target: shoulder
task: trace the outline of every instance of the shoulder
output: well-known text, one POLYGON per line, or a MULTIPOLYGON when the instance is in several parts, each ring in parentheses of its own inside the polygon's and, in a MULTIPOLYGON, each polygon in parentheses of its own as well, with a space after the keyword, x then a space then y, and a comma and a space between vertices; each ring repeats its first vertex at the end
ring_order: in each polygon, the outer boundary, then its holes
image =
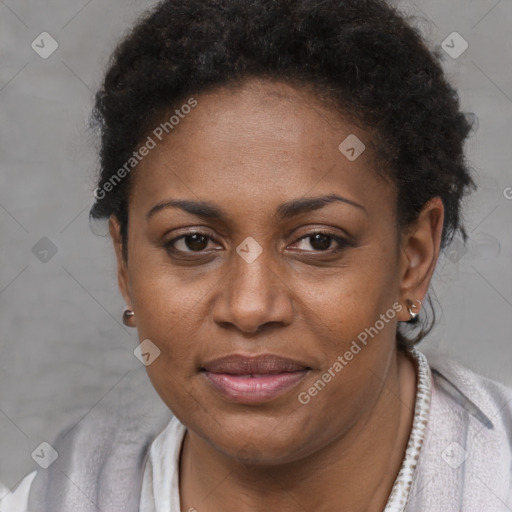
POLYGON ((79 421, 60 432, 52 446, 58 454, 56 461, 46 470, 38 472, 31 487, 27 510, 42 512, 52 512, 72 510, 86 512, 101 509, 131 511, 138 506, 143 468, 146 462, 148 449, 154 439, 172 418, 172 414, 151 385, 145 368, 141 367, 128 372, 104 397, 82 416, 79 421))
POLYGON ((480 477, 473 482, 475 487, 487 481, 487 488, 494 491, 493 496, 501 496, 501 502, 512 506, 512 388, 502 383, 473 371, 448 354, 437 351, 426 351, 427 359, 433 375, 434 391, 440 401, 452 411, 444 410, 446 414, 438 421, 445 425, 448 418, 453 418, 454 433, 460 434, 464 431, 464 447, 468 452, 467 466, 472 468, 472 473, 480 477), (466 422, 461 422, 461 411, 464 411, 466 422))
POLYGON ((426 437, 421 453, 409 510, 430 510, 434 511, 455 510, 490 510, 497 511, 511 510, 512 488, 512 389, 504 384, 484 376, 470 369, 449 354, 422 348, 421 352, 426 358, 431 375, 431 398, 426 437))
POLYGON ((495 428, 506 433, 512 447, 512 388, 502 383, 487 377, 470 369, 458 361, 455 357, 437 350, 425 350, 423 352, 427 358, 430 367, 432 371, 436 388, 444 388, 442 380, 447 380, 451 383, 468 399, 489 418, 495 428))
POLYGON ((21 482, 11 491, 0 482, 0 512, 26 512, 29 493, 31 485, 38 471, 33 471, 33 472, 25 476, 21 482))

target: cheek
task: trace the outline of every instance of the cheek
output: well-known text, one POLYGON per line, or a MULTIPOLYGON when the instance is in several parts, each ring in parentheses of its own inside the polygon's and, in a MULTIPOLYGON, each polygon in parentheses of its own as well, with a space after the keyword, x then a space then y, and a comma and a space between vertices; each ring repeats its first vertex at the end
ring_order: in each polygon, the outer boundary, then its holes
MULTIPOLYGON (((379 319, 381 314, 385 314, 399 297, 399 276, 395 253, 388 248, 381 248, 377 244, 357 248, 351 252, 351 256, 344 261, 343 265, 328 274, 313 273, 304 275, 295 287, 295 294, 305 313, 309 315, 309 319, 323 326, 328 338, 332 339, 334 335, 339 342, 335 347, 339 349, 366 328, 371 326, 379 319)), ((393 316, 393 309, 388 316, 393 316)))
POLYGON ((342 404, 352 402, 347 394, 365 395, 365 388, 369 391, 375 384, 375 378, 384 378, 395 343, 398 303, 393 301, 388 294, 373 286, 362 287, 361 283, 352 288, 346 280, 343 286, 330 294, 330 300, 323 299, 315 303, 315 297, 308 296, 309 316, 306 320, 312 343, 315 343, 315 351, 321 354, 322 366, 319 377, 326 373, 325 380, 329 380, 329 389, 341 388, 333 394, 327 393, 324 398, 342 404))
POLYGON ((316 344, 315 349, 320 353, 323 364, 296 399, 309 414, 302 418, 307 423, 312 414, 315 418, 332 418, 332 410, 339 411, 338 420, 325 421, 322 436, 326 439, 343 429, 347 428, 373 406, 382 389, 394 353, 398 303, 394 303, 388 280, 379 278, 380 273, 372 271, 365 275, 356 273, 332 281, 329 288, 323 287, 317 296, 310 293, 307 299, 310 308, 310 316, 307 320, 312 341, 316 344))
MULTIPOLYGON (((395 345, 397 319, 399 279, 396 255, 391 249, 376 245, 359 248, 347 262, 346 266, 316 284, 313 279, 301 286, 300 299, 308 307, 303 309, 310 332, 314 334, 316 349, 322 353, 323 366, 317 378, 328 380, 327 389, 318 394, 316 407, 327 410, 334 403, 356 411, 360 404, 372 400, 386 374, 395 345)), ((323 388, 321 381, 316 388, 323 388)))
POLYGON ((146 368, 154 387, 167 404, 169 400, 180 400, 180 389, 193 370, 193 340, 197 338, 196 330, 199 326, 196 320, 197 308, 201 308, 201 300, 204 296, 201 287, 196 284, 184 286, 174 271, 170 271, 170 266, 160 263, 154 249, 146 249, 146 251, 132 252, 131 257, 130 287, 139 341, 149 339, 160 350, 158 358, 146 368))
POLYGON ((193 329, 196 324, 194 317, 200 309, 205 296, 205 289, 212 286, 215 272, 203 272, 201 276, 190 267, 172 265, 169 257, 163 248, 151 246, 139 230, 134 230, 131 240, 129 270, 130 292, 136 316, 137 329, 141 338, 168 338, 173 336, 180 337, 180 333, 193 329))
POLYGON ((200 325, 198 316, 208 315, 204 308, 205 295, 203 286, 198 283, 193 286, 184 286, 163 272, 161 276, 148 276, 145 280, 142 275, 134 285, 134 308, 136 312, 138 333, 141 340, 149 338, 161 349, 163 358, 168 359, 167 364, 173 367, 179 367, 188 356, 190 360, 191 349, 198 337, 200 325))
POLYGON ((201 410, 195 411, 197 404, 203 401, 196 388, 196 367, 197 341, 205 339, 204 333, 199 331, 201 324, 198 320, 198 316, 208 315, 204 308, 204 291, 200 283, 184 285, 178 277, 168 269, 146 266, 146 269, 153 267, 153 271, 141 271, 133 278, 132 285, 137 329, 140 340, 150 339, 160 350, 158 358, 146 368, 149 377, 155 389, 165 403, 179 418, 182 422, 186 423, 190 415, 200 414, 201 410))

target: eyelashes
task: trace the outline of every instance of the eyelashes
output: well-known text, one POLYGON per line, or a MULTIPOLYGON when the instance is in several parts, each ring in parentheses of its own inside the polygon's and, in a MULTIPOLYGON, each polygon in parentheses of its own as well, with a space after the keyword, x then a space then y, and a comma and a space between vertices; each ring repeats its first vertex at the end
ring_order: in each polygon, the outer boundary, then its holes
MULTIPOLYGON (((223 248, 209 233, 198 231, 190 231, 168 241, 164 245, 166 250, 171 256, 194 257, 210 254, 223 248)), ((339 252, 346 248, 356 246, 353 242, 347 238, 342 237, 325 230, 315 230, 304 235, 299 238, 289 246, 295 252, 318 254, 334 254, 339 252), (292 248, 299 243, 300 248, 292 248)))
POLYGON ((190 232, 192 233, 185 234, 175 238, 166 243, 166 247, 174 251, 187 252, 202 252, 209 245, 209 241, 215 241, 210 235, 198 232, 190 232), (177 248, 175 244, 180 243, 181 249, 177 248))
POLYGON ((307 252, 335 252, 353 245, 350 241, 344 238, 326 231, 315 231, 301 237, 295 243, 304 241, 309 239, 310 246, 313 247, 313 251, 304 249, 307 252), (333 250, 331 246, 333 242, 338 245, 333 250))

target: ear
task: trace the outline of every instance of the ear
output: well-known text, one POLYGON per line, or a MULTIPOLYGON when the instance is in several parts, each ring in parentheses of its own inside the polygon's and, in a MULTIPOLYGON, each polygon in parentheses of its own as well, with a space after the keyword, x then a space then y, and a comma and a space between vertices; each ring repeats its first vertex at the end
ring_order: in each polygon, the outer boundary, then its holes
MULTIPOLYGON (((123 254, 123 243, 120 224, 117 218, 113 214, 109 220, 109 231, 112 239, 116 257, 117 265, 118 282, 119 288, 127 305, 128 309, 133 310, 129 284, 128 269, 127 261, 123 254)), ((130 326, 135 327, 134 318, 132 315, 129 319, 130 326)))
MULTIPOLYGON (((424 206, 416 222, 406 230, 401 239, 400 270, 401 274, 400 291, 400 299, 402 304, 407 304, 408 299, 418 306, 418 300, 423 302, 428 290, 437 262, 440 250, 444 218, 444 206, 440 197, 435 197, 424 206)), ((406 321, 411 318, 406 306, 399 312, 398 321, 406 321)), ((414 312, 419 313, 421 307, 415 307, 414 312)))

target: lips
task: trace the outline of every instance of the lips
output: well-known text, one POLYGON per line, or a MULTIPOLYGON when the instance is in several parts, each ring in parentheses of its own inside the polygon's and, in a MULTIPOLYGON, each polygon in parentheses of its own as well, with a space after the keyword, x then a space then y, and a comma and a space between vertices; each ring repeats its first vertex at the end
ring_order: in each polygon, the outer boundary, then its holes
POLYGON ((302 371, 307 367, 293 360, 269 354, 255 357, 247 357, 239 355, 233 355, 214 360, 206 364, 204 368, 207 372, 237 375, 270 375, 288 372, 302 371))
POLYGON ((296 387, 305 377, 311 369, 300 362, 270 354, 266 354, 255 357, 248 357, 240 355, 233 355, 214 360, 206 364, 202 370, 209 383, 213 388, 230 401, 241 403, 259 403, 272 400, 296 387))

